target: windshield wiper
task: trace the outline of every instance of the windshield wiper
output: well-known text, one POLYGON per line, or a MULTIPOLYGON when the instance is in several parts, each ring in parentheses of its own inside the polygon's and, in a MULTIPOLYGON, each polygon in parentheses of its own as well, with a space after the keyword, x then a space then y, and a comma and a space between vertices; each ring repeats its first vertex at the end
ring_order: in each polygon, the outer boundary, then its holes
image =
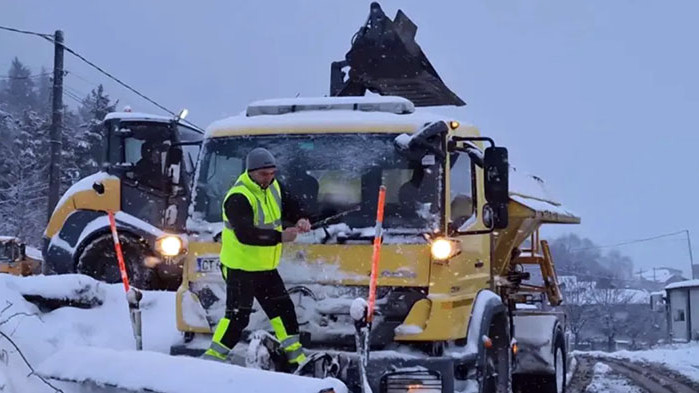
POLYGON ((322 227, 326 227, 328 223, 345 216, 351 213, 359 211, 361 208, 361 206, 355 206, 354 208, 347 210, 331 216, 325 218, 315 222, 311 226, 311 230, 316 229, 322 227))

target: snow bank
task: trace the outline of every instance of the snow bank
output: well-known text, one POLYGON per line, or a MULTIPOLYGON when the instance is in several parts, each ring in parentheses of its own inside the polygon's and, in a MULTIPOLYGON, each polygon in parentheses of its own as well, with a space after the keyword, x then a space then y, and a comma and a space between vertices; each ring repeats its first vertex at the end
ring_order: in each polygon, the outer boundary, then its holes
MULTIPOLYGON (((248 369, 189 358, 176 358, 168 355, 171 345, 182 343, 182 334, 176 329, 175 306, 175 292, 144 291, 141 302, 144 352, 134 351, 135 345, 125 296, 122 284, 104 284, 82 275, 18 277, 0 274, 0 331, 11 337, 31 364, 44 374, 80 381, 89 379, 96 383, 109 383, 133 387, 142 382, 149 383, 156 391, 175 392, 228 391, 233 386, 246 388, 235 391, 256 392, 280 391, 299 392, 315 392, 327 387, 334 387, 336 392, 346 392, 344 385, 337 380, 320 380, 248 369), (62 307, 49 312, 42 312, 33 304, 24 299, 25 293, 56 298, 79 296, 93 296, 101 298, 101 305, 88 309, 62 307)), ((30 375, 29 369, 9 342, 0 336, 0 391, 12 393, 44 393, 48 388, 36 376, 30 375)))
POLYGON ((621 351, 609 353, 596 351, 594 352, 583 352, 592 356, 607 357, 628 360, 635 362, 647 362, 658 363, 687 377, 699 383, 699 342, 693 342, 691 343, 669 345, 653 349, 640 351, 621 351))
POLYGON ((228 391, 235 386, 237 391, 253 393, 264 393, 278 391, 316 393, 324 389, 332 388, 337 392, 348 392, 343 383, 334 379, 316 379, 260 370, 250 369, 228 364, 185 357, 175 357, 156 352, 142 351, 128 351, 89 347, 66 348, 54 354, 39 366, 37 371, 41 376, 80 382, 90 381, 101 385, 117 383, 119 387, 136 390, 149 390, 154 392, 171 393, 198 393, 204 391, 228 391))
POLYGON ((105 292, 102 287, 101 283, 88 276, 77 274, 70 274, 59 276, 46 276, 42 275, 23 277, 4 275, 0 277, 0 282, 4 283, 8 289, 14 290, 25 297, 39 297, 45 299, 53 299, 88 305, 98 305, 103 304, 105 297, 105 292))

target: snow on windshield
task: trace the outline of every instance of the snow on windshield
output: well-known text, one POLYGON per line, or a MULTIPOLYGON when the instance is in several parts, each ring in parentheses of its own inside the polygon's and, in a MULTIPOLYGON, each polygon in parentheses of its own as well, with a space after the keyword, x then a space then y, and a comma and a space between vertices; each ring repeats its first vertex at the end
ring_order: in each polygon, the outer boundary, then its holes
POLYGON ((222 198, 242 171, 246 154, 255 147, 264 147, 271 151, 277 160, 278 178, 284 190, 299 201, 302 209, 314 222, 328 218, 350 210, 355 210, 336 219, 329 219, 327 224, 343 223, 352 228, 374 227, 378 189, 381 184, 387 185, 387 195, 384 224, 386 228, 416 228, 427 230, 434 228, 437 222, 439 183, 440 173, 439 164, 428 165, 411 162, 396 152, 392 134, 319 134, 315 135, 300 135, 215 138, 208 140, 204 147, 203 159, 197 178, 195 196, 190 216, 197 219, 200 228, 202 221, 212 223, 221 221, 222 198))

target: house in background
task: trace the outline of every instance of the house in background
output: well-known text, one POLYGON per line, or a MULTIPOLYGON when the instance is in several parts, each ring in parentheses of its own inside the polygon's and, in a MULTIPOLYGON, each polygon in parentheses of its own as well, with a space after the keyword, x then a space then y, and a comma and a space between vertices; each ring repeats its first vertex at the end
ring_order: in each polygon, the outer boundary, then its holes
POLYGON ((699 340, 699 279, 676 282, 665 287, 666 294, 666 298, 668 305, 668 330, 673 341, 682 341, 699 340))
POLYGON ((641 288, 651 291, 660 291, 668 285, 670 284, 687 280, 683 275, 682 270, 666 267, 661 267, 653 269, 641 272, 640 277, 640 282, 639 284, 641 288))

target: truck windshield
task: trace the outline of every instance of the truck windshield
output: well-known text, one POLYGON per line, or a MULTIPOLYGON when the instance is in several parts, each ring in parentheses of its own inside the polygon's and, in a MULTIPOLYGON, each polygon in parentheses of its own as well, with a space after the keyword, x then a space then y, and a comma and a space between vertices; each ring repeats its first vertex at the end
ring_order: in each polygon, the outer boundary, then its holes
POLYGON ((352 228, 374 227, 379 185, 384 184, 387 188, 384 227, 398 232, 401 228, 416 230, 432 230, 438 226, 440 165, 436 163, 412 162, 397 153, 393 144, 394 134, 321 134, 317 135, 297 135, 214 138, 205 141, 196 186, 196 195, 194 199, 194 218, 212 222, 220 222, 223 197, 244 168, 245 155, 255 147, 264 147, 273 153, 277 161, 277 177, 283 189, 300 203, 301 207, 313 223, 346 211, 352 211, 335 219, 327 220, 327 224, 344 224, 352 228))

